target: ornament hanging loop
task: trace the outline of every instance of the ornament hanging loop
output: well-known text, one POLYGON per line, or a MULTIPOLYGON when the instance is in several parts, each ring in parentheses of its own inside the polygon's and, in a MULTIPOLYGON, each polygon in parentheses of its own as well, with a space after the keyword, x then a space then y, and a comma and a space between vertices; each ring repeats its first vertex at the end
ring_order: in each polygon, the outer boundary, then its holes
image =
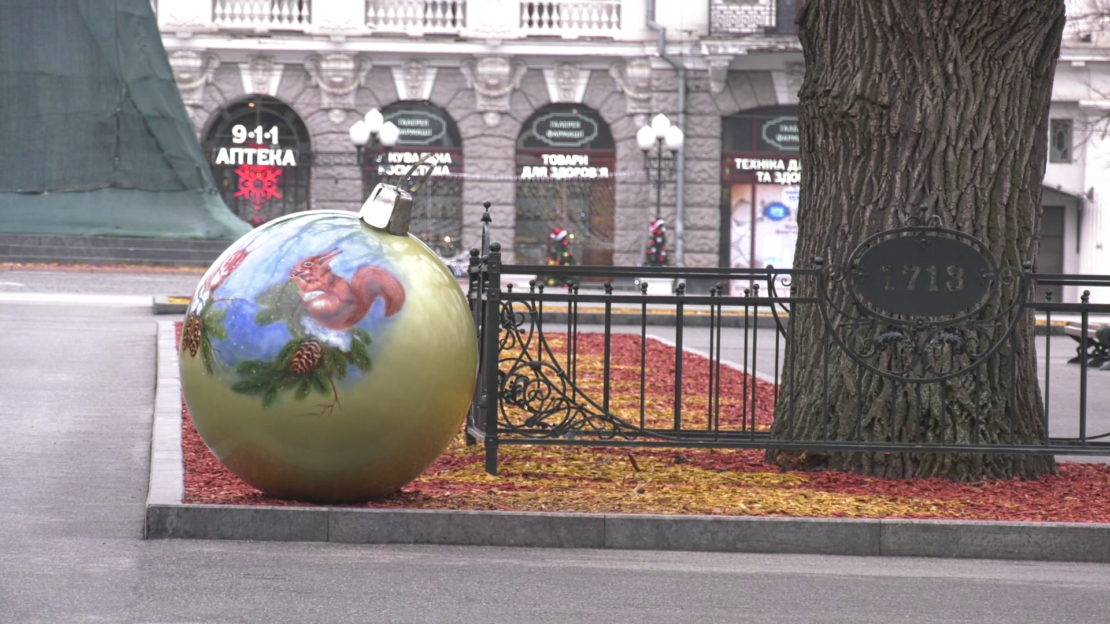
POLYGON ((372 227, 387 231, 391 234, 401 236, 407 235, 411 221, 413 206, 413 195, 428 182, 435 168, 427 164, 433 154, 425 154, 418 162, 414 163, 402 177, 407 190, 400 186, 381 183, 377 184, 360 210, 360 219, 372 227), (427 170, 417 182, 413 176, 420 166, 425 166, 427 170))
POLYGON ((359 212, 359 218, 368 225, 377 229, 386 231, 393 235, 402 236, 407 235, 411 221, 413 205, 412 195, 407 191, 393 185, 379 183, 375 187, 359 212))

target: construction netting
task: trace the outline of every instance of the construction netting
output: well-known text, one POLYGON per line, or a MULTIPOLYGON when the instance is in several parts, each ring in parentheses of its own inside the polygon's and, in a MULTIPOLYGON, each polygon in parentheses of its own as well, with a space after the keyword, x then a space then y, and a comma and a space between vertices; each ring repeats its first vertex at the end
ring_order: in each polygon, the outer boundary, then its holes
POLYGON ((34 2, 0 2, 0 232, 190 238, 232 238, 250 229, 227 209, 218 194, 173 77, 149 0, 35 0, 34 2))

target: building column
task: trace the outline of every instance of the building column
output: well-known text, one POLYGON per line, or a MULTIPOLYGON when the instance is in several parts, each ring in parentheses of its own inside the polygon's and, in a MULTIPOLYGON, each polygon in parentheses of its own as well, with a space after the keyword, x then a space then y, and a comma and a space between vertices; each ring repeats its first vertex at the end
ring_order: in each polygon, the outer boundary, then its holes
MULTIPOLYGON (((1110 138, 1103 137, 1097 132, 1086 138, 1084 177, 1093 193, 1084 201, 1080 226, 1079 257, 1079 272, 1083 274, 1106 274, 1110 265, 1110 256, 1106 247, 1107 220, 1110 215, 1110 179, 1105 172, 1110 169, 1110 138)), ((1091 288, 1091 303, 1110 303, 1110 288, 1091 288)))

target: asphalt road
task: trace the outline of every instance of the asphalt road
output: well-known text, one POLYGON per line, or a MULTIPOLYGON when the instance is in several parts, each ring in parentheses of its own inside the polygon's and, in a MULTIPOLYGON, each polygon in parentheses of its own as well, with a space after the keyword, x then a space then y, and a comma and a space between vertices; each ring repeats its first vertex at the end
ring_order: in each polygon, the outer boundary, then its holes
POLYGON ((511 623, 526 622, 1004 622, 1101 623, 1110 620, 1110 566, 1086 564, 609 551, 570 551, 525 549, 141 540, 154 379, 155 317, 132 296, 58 297, 50 304, 22 302, 13 292, 171 294, 197 276, 125 276, 2 272, 0 282, 0 362, 0 622, 389 622, 511 623))

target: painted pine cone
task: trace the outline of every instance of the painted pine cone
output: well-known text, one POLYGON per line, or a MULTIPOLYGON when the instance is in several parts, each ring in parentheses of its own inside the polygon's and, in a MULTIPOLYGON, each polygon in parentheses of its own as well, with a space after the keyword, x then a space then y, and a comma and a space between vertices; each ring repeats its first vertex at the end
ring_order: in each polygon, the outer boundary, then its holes
POLYGON ((323 354, 323 348, 321 344, 314 340, 307 340, 298 346, 291 359, 290 370, 293 375, 298 376, 304 375, 313 369, 319 362, 323 354))
POLYGON ((187 321, 182 338, 182 344, 189 352, 191 357, 195 357, 199 349, 203 327, 200 319, 196 316, 190 316, 187 321))

